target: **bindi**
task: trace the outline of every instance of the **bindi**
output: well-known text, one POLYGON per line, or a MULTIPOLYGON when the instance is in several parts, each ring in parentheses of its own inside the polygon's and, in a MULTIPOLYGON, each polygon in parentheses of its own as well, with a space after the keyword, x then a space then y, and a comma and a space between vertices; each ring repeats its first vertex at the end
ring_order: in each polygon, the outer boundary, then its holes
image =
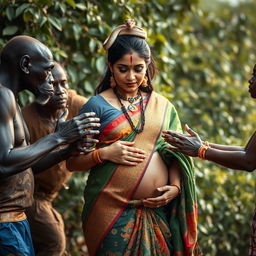
POLYGON ((131 52, 130 57, 130 63, 131 65, 133 61, 133 57, 131 52))

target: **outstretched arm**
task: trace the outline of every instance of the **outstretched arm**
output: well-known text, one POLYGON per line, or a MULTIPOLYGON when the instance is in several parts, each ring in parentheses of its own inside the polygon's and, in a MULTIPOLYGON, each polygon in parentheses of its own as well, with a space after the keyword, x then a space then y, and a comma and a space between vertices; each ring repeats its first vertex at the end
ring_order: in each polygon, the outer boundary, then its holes
POLYGON ((0 139, 1 143, 0 152, 0 177, 6 177, 22 171, 28 168, 40 159, 58 146, 72 142, 91 133, 84 129, 88 127, 88 123, 94 123, 93 126, 96 127, 99 120, 96 118, 87 118, 95 114, 83 114, 71 120, 64 122, 64 118, 60 121, 59 129, 54 133, 47 136, 28 146, 25 141, 25 136, 22 117, 17 110, 15 97, 9 89, 2 87, 0 89, 0 109, 2 110, 0 113, 0 139))
POLYGON ((32 168, 34 174, 44 171, 56 164, 63 161, 68 159, 69 157, 77 155, 81 152, 85 152, 87 153, 92 151, 91 147, 96 143, 98 143, 98 140, 91 138, 83 138, 83 147, 84 148, 80 147, 81 143, 81 140, 78 141, 71 144, 67 146, 65 146, 59 149, 54 150, 50 152, 45 156, 34 164, 32 168))
MULTIPOLYGON (((210 144, 210 147, 206 150, 205 155, 205 159, 212 161, 228 168, 241 170, 252 171, 256 168, 256 160, 255 156, 256 152, 256 138, 255 133, 249 141, 245 147, 237 147, 229 146, 214 144, 210 144)), ((181 134, 173 131, 165 131, 163 136, 166 141, 172 145, 171 150, 175 151, 194 157, 198 157, 199 148, 204 145, 198 134, 191 129, 187 125, 185 128, 188 133, 188 135, 181 134)))

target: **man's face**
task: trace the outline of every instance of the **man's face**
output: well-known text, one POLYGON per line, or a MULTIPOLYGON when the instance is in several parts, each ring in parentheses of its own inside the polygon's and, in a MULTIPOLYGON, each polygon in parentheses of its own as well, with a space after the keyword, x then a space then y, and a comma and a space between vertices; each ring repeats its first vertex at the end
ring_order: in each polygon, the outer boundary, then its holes
POLYGON ((249 93, 250 93, 252 98, 256 98, 256 64, 253 69, 253 71, 252 76, 248 82, 249 82, 249 93))
POLYGON ((52 110, 57 110, 65 108, 67 105, 68 98, 68 94, 67 89, 68 89, 67 76, 65 72, 61 66, 57 64, 56 64, 52 70, 52 73, 54 81, 53 82, 54 94, 49 100, 47 104, 47 106, 50 106, 52 110))
POLYGON ((53 63, 52 55, 49 49, 45 47, 46 48, 41 47, 37 56, 32 56, 30 60, 29 73, 27 79, 30 86, 31 91, 35 94, 36 98, 36 102, 42 105, 46 104, 52 96, 54 92, 53 85, 53 81, 52 70, 54 66, 54 61, 53 63))

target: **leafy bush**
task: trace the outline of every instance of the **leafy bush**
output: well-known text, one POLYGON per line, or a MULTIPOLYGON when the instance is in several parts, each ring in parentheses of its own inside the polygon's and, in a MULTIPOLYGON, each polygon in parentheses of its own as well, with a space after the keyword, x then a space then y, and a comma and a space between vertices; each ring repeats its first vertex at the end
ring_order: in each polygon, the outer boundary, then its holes
MULTIPOLYGON (((1 30, 0 47, 14 35, 25 34, 38 38, 51 49, 56 60, 65 64, 68 72, 71 87, 75 89, 81 94, 91 96, 106 66, 106 55, 101 44, 113 27, 122 23, 126 17, 134 17, 139 25, 146 29, 149 36, 148 40, 158 64, 159 73, 154 82, 155 89, 170 99, 177 108, 183 124, 187 123, 201 135, 203 139, 218 143, 244 145, 253 131, 255 124, 255 112, 247 91, 247 83, 255 60, 254 47, 255 37, 254 28, 256 20, 253 1, 248 1, 236 6, 221 3, 204 6, 199 4, 197 0, 143 0, 81 1, 69 0, 63 1, 41 0, 17 1, 0 0, 1 30)), ((246 255, 248 248, 249 226, 255 199, 255 182, 252 174, 229 170, 211 163, 195 160, 197 177, 199 204, 199 241, 205 255, 214 256, 246 255)), ((85 180, 85 175, 76 173, 70 181, 70 190, 62 191, 55 205, 64 216, 69 250, 72 255, 84 255, 85 249, 81 228, 80 215, 82 207, 82 197, 85 180)), ((22 93, 19 98, 22 106, 33 99, 30 93, 22 93)))

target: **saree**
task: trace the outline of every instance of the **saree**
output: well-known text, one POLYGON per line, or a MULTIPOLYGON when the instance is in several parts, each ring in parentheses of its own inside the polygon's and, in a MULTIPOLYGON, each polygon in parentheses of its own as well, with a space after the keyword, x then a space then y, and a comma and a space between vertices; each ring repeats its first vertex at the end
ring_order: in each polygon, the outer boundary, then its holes
MULTIPOLYGON (((168 145, 161 136, 161 131, 169 129, 181 131, 181 125, 176 111, 173 105, 164 97, 154 92, 152 92, 148 99, 144 99, 145 109, 145 124, 143 132, 138 134, 131 130, 130 125, 121 111, 106 125, 99 136, 100 146, 104 146, 117 140, 134 141, 136 147, 143 149, 146 153, 146 157, 144 161, 135 166, 119 165, 107 160, 91 169, 84 192, 84 196, 85 202, 82 215, 83 227, 86 242, 88 249, 90 255, 98 255, 100 249, 102 255, 143 255, 132 252, 129 252, 130 245, 120 254, 106 253, 102 247, 103 242, 113 230, 111 230, 131 205, 133 195, 143 176, 154 152, 158 151, 167 166, 169 166, 174 158, 178 159, 182 168, 181 187, 181 194, 170 202, 160 214, 160 218, 157 222, 162 220, 168 224, 160 226, 156 229, 156 237, 159 232, 165 233, 163 241, 170 245, 170 250, 164 254, 155 254, 149 250, 149 253, 144 255, 187 255, 188 256, 197 255, 195 249, 197 242, 197 200, 195 190, 195 180, 193 164, 190 158, 167 149, 168 145), (167 211, 165 217, 161 218, 162 213, 167 211), (165 226, 169 229, 164 232, 165 226)), ((94 111, 104 124, 103 112, 97 110, 97 101, 91 103, 91 107, 82 109, 85 111, 94 111)), ((129 234, 139 233, 142 228, 138 225, 132 225, 132 231, 126 232, 127 239, 124 240, 128 245, 132 238, 129 234)), ((139 125, 140 111, 138 106, 138 110, 130 114, 133 122, 139 125)), ((149 209, 145 211, 151 211, 153 216, 156 214, 149 209)), ((156 225, 153 222, 151 226, 156 225)))

